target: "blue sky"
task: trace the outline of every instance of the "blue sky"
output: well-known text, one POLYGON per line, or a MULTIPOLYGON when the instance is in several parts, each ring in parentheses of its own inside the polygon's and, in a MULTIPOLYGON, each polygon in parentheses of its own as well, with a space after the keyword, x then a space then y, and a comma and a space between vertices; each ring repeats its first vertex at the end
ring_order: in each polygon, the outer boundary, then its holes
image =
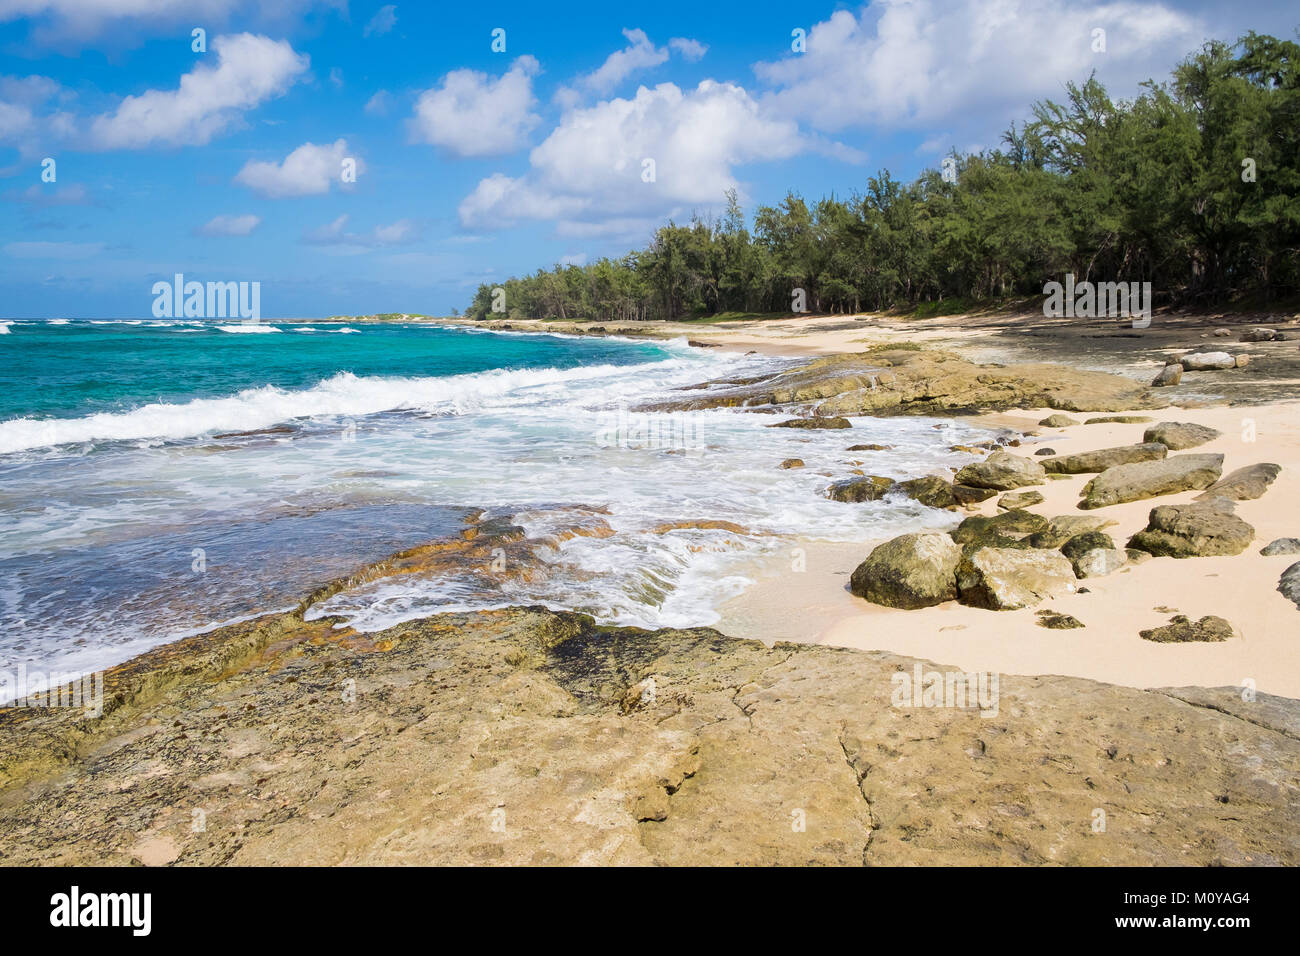
POLYGON ((907 180, 948 152, 995 146, 1007 124, 1093 69, 1116 95, 1131 94, 1145 77, 1158 77, 1207 38, 1233 39, 1251 29, 1294 38, 1300 19, 1290 2, 1239 3, 1060 0, 897 0, 875 4, 691 2, 457 5, 286 2, 270 15, 240 0, 0 0, 0 317, 148 316, 153 282, 180 272, 200 281, 261 281, 263 315, 269 318, 400 311, 446 314, 467 304, 476 285, 563 261, 589 261, 643 245, 657 223, 715 209, 727 187, 737 187, 748 211, 794 190, 808 197, 851 194, 882 167, 907 180), (206 30, 206 52, 193 51, 192 29, 206 30), (55 160, 55 182, 41 180, 46 158, 55 160), (505 30, 505 51, 494 52, 492 31, 505 30), (805 31, 804 50, 793 50, 795 28, 805 31), (355 182, 343 182, 346 162, 355 162, 355 182), (644 178, 645 160, 654 160, 654 181, 644 178))

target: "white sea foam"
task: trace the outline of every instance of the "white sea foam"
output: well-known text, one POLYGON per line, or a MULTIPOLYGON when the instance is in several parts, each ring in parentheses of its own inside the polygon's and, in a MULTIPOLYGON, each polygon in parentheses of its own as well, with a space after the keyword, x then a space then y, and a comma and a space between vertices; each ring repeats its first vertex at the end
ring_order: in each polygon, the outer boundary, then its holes
POLYGON ((274 333, 281 330, 271 325, 255 324, 239 325, 220 325, 215 327, 221 331, 231 333, 274 333))

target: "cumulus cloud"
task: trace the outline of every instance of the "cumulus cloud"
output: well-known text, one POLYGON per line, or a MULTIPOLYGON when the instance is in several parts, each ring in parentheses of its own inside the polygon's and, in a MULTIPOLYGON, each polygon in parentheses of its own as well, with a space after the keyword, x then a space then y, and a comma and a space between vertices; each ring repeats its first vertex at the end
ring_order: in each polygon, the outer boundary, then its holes
POLYGON ((671 38, 668 46, 689 61, 697 61, 703 57, 708 50, 708 46, 693 39, 687 38, 671 38))
POLYGON ((226 215, 218 215, 196 230, 196 235, 212 237, 234 237, 250 235, 262 221, 260 217, 250 214, 236 216, 226 215))
POLYGON ((483 179, 458 207, 461 224, 469 229, 493 229, 524 220, 556 220, 560 234, 579 236, 625 234, 698 205, 720 203, 725 190, 738 187, 733 167, 744 162, 787 158, 807 148, 794 121, 769 117, 743 87, 707 80, 686 92, 671 83, 640 89, 632 99, 618 98, 566 113, 559 126, 530 155, 530 170, 516 179, 499 173, 483 179), (654 181, 646 182, 647 160, 653 160, 654 181))
POLYGON ((246 33, 216 37, 210 44, 218 62, 215 67, 203 62, 181 78, 178 88, 172 91, 150 90, 137 96, 127 96, 113 113, 98 116, 91 125, 91 142, 100 149, 141 148, 157 143, 177 145, 202 145, 238 121, 242 113, 286 92, 309 67, 309 57, 296 53, 288 43, 246 33))
POLYGON ((509 153, 525 145, 527 135, 541 120, 532 110, 536 102, 532 89, 532 79, 541 69, 535 57, 525 55, 516 59, 504 75, 495 79, 484 73, 467 69, 454 70, 444 76, 441 85, 424 91, 417 99, 414 116, 408 121, 411 134, 416 141, 438 146, 460 157, 476 157, 509 153))
POLYGON ((389 110, 391 102, 391 95, 385 90, 381 89, 374 94, 367 102, 364 107, 364 112, 370 115, 386 115, 389 110))
POLYGON ((374 35, 378 36, 386 34, 392 30, 397 21, 395 5, 385 5, 379 9, 366 25, 363 31, 363 36, 368 37, 374 35))
POLYGON ((666 62, 670 56, 667 48, 656 48, 642 29, 623 29, 623 34, 629 42, 628 47, 609 55, 601 66, 578 81, 584 86, 597 93, 607 93, 612 91, 625 79, 634 72, 652 68, 666 62))
POLYGON ((308 142, 292 151, 282 162, 250 161, 238 172, 234 181, 250 188, 268 198, 288 198, 327 193, 333 183, 340 183, 344 160, 350 158, 356 159, 356 171, 359 176, 365 169, 361 160, 350 156, 346 139, 340 139, 329 145, 319 145, 308 142))
POLYGON ((1052 0, 879 0, 857 14, 841 9, 809 30, 805 53, 754 65, 757 76, 773 87, 766 106, 824 132, 866 125, 922 125, 1002 106, 1024 110, 1033 99, 1059 95, 1065 82, 1085 79, 1094 68, 1101 80, 1128 87, 1169 67, 1205 35, 1197 20, 1157 2, 1052 0), (1093 29, 1106 30, 1106 52, 1093 52, 1093 29))

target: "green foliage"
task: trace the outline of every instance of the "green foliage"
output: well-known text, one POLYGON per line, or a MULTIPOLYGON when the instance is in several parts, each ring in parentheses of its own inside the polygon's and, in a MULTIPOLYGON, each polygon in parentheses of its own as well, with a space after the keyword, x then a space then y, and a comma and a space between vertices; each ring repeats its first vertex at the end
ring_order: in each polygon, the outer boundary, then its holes
MULTIPOLYGON (((793 290, 802 289, 809 312, 849 313, 895 309, 922 316, 950 313, 976 302, 1035 296, 1047 280, 1072 272, 1082 281, 1151 281, 1158 302, 1176 304, 1294 299, 1300 284, 1300 45, 1252 33, 1231 45, 1211 41, 1177 67, 1167 83, 1148 82, 1137 100, 1114 102, 1095 78, 1067 87, 1064 102, 1035 103, 1030 121, 1003 134, 1003 149, 952 156, 958 175, 954 184, 932 169, 905 185, 882 170, 848 199, 825 198, 811 204, 792 192, 777 206, 756 209, 751 233, 733 190, 720 220, 663 225, 645 250, 583 266, 561 266, 503 283, 508 317, 600 320, 685 319, 716 321, 733 315, 790 314, 793 290), (1246 159, 1253 161, 1254 181, 1245 176, 1246 159)), ((478 319, 490 316, 494 286, 482 285, 465 315, 478 319)))

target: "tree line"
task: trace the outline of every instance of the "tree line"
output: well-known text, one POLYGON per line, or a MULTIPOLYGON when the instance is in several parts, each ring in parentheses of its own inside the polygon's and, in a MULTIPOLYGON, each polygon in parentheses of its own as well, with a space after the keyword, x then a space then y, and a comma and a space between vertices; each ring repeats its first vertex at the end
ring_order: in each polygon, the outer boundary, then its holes
POLYGON ((466 314, 473 318, 550 318, 613 321, 707 317, 724 313, 790 312, 847 313, 919 306, 951 299, 977 301, 1040 294, 1044 282, 1072 273, 1080 280, 1152 282, 1158 305, 1199 305, 1284 299, 1300 294, 1300 44, 1252 32, 1233 44, 1211 41, 1178 65, 1166 82, 1147 81, 1136 99, 1115 101, 1095 78, 1067 86, 1065 100, 1034 103, 1030 119, 1005 131, 1000 148, 950 157, 908 184, 881 170, 849 199, 823 198, 811 204, 792 192, 777 206, 759 206, 750 225, 732 190, 721 215, 661 226, 645 249, 579 266, 565 265, 479 288, 466 314))

